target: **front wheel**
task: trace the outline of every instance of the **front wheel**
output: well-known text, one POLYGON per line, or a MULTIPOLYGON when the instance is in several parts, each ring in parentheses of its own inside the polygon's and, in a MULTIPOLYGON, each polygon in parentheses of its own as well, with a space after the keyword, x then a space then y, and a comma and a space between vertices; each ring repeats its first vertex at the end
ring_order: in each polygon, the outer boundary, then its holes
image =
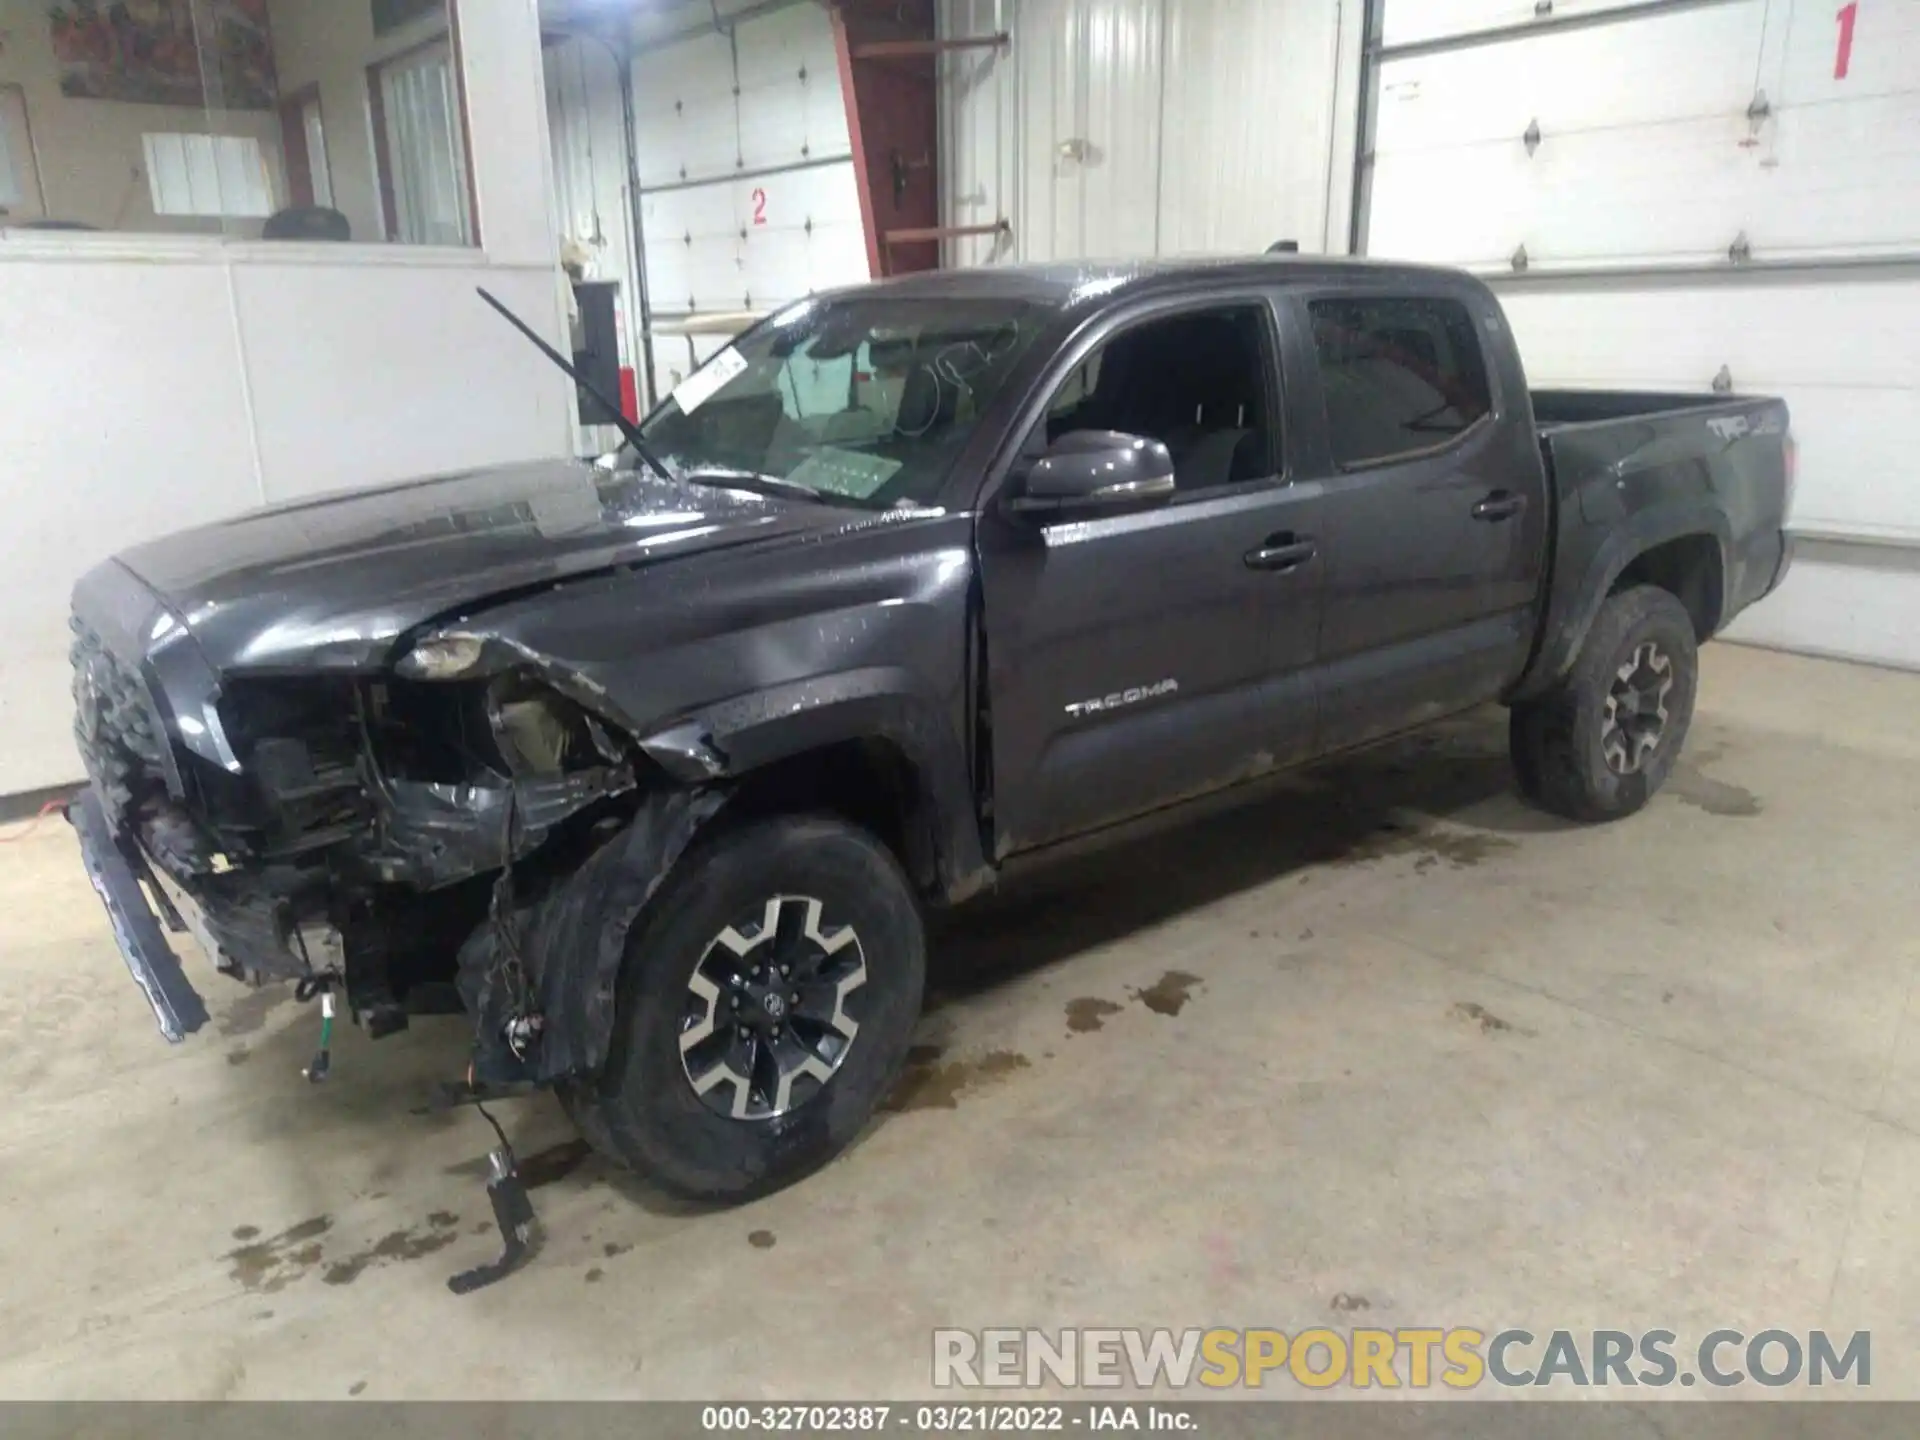
POLYGON ((792 1183, 827 1162, 855 1138, 899 1074, 920 1009, 925 973, 925 933, 914 892, 891 853, 869 833, 833 818, 780 816, 725 833, 686 858, 629 937, 609 1064, 599 1079, 570 1087, 562 1095, 582 1132, 596 1147, 687 1198, 736 1203, 792 1183))
POLYGON ((1656 586, 1639 586, 1606 599, 1569 674, 1548 695, 1513 706, 1510 716, 1510 751, 1522 792, 1541 807, 1574 820, 1596 822, 1623 817, 1641 809, 1671 774, 1691 722, 1698 680, 1698 652, 1691 617, 1676 597, 1656 586))

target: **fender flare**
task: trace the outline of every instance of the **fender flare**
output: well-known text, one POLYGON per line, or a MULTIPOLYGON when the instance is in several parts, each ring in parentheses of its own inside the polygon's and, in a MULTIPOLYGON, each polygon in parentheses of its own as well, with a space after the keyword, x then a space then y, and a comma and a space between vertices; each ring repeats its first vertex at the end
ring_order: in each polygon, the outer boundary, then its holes
POLYGON ((1536 652, 1508 700, 1525 700, 1541 694, 1568 673, 1616 580, 1636 559, 1660 545, 1695 536, 1709 536, 1719 549, 1720 567, 1717 614, 1724 614, 1731 526, 1723 510, 1691 501, 1655 505, 1610 524, 1604 537, 1583 564, 1570 552, 1581 538, 1581 528, 1562 533, 1554 563, 1553 589, 1536 652), (1567 566, 1580 564, 1579 580, 1568 584, 1560 580, 1567 566))

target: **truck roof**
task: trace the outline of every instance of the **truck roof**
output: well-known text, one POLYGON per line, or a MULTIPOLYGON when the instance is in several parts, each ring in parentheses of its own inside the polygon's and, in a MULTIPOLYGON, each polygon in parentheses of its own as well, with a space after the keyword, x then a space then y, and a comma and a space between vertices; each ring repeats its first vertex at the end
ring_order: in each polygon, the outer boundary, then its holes
POLYGON ((1068 307, 1096 298, 1107 299, 1186 288, 1203 279, 1216 285, 1289 283, 1314 284, 1339 280, 1350 282, 1364 276, 1372 283, 1403 281, 1431 289, 1437 280, 1460 281, 1463 273, 1438 267, 1365 259, 1280 253, 1254 256, 1176 257, 1112 261, 1059 261, 920 272, 878 282, 890 292, 903 296, 1021 299, 1068 307))

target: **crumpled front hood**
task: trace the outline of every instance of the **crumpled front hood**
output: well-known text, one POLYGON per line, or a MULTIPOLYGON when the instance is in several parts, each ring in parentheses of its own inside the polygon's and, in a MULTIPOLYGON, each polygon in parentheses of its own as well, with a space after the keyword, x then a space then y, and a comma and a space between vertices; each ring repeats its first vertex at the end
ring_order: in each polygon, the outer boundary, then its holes
POLYGON ((602 471, 581 462, 556 461, 494 468, 295 502, 182 533, 127 550, 117 559, 159 593, 188 628, 214 670, 368 667, 379 663, 397 637, 419 625, 516 590, 620 565, 638 564, 751 542, 838 528, 861 517, 847 510, 663 480, 650 474, 602 471))

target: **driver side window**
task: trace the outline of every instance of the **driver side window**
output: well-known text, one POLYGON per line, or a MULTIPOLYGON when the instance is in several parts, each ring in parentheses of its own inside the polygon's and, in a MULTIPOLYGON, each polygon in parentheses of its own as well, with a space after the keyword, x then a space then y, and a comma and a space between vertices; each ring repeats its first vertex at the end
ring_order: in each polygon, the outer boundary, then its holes
POLYGON ((1239 305, 1178 314, 1137 324, 1109 338, 1066 377, 1049 401, 1044 422, 1047 445, 1076 430, 1109 430, 1158 440, 1167 446, 1173 460, 1178 491, 1197 492, 1273 478, 1280 467, 1279 435, 1271 410, 1271 330, 1261 306, 1239 305))

